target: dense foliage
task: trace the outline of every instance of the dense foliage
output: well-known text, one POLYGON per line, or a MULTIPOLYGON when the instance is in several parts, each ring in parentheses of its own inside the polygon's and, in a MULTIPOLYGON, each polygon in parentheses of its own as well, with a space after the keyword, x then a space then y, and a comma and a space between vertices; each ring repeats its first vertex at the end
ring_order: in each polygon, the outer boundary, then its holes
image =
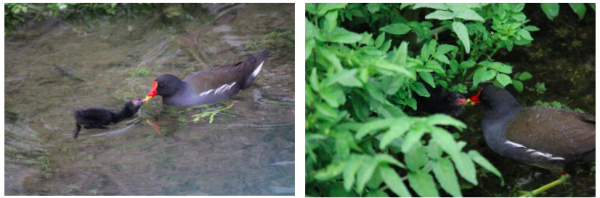
POLYGON ((88 19, 95 16, 114 15, 121 12, 131 17, 135 15, 153 12, 160 13, 158 16, 163 16, 168 18, 181 15, 183 13, 181 9, 171 4, 125 3, 54 3, 44 4, 22 3, 5 3, 5 34, 8 36, 12 36, 16 31, 16 27, 25 25, 27 20, 33 19, 39 21, 44 20, 48 17, 57 17, 63 19, 88 19))
MULTIPOLYGON (((306 164, 305 186, 307 196, 440 196, 438 186, 451 196, 462 196, 459 181, 466 181, 474 185, 478 184, 475 164, 500 177, 500 172, 475 150, 462 150, 466 143, 457 139, 443 126, 450 126, 461 130, 467 127, 462 122, 446 115, 437 114, 426 117, 413 117, 405 113, 410 109, 417 109, 413 94, 430 97, 424 83, 434 87, 440 86, 447 90, 464 93, 477 89, 481 82, 490 82, 501 87, 512 84, 516 90, 523 91, 523 81, 533 77, 529 72, 513 73, 513 66, 493 60, 494 54, 503 48, 510 52, 517 45, 525 45, 534 41, 529 32, 540 30, 536 26, 526 25, 529 21, 522 11, 526 4, 370 4, 306 4, 305 30, 306 96, 305 154, 306 164)), ((555 4, 542 4, 542 8, 549 18, 559 14, 555 4)), ((581 18, 585 12, 585 4, 571 4, 572 8, 581 18)))

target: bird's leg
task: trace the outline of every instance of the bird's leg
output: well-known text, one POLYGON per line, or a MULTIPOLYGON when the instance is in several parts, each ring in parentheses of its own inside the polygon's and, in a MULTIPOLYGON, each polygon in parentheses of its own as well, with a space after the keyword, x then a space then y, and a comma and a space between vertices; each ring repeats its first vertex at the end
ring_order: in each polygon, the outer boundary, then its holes
POLYGON ((532 197, 553 187, 563 183, 567 181, 570 177, 570 175, 565 172, 563 172, 562 174, 561 172, 561 177, 558 179, 552 182, 541 187, 530 192, 527 192, 523 195, 520 197, 532 197))
POLYGON ((74 139, 77 139, 78 135, 79 131, 80 133, 81 127, 77 122, 76 124, 76 128, 73 132, 73 135, 74 139))

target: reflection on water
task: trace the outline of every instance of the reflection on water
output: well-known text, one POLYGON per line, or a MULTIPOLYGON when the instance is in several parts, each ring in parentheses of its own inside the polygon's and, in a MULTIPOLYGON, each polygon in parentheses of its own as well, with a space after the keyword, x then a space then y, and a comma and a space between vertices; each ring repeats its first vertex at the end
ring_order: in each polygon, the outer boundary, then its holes
POLYGON ((52 20, 30 25, 22 37, 6 39, 5 86, 5 195, 288 195, 294 193, 294 48, 294 4, 216 4, 194 5, 186 4, 186 11, 192 9, 179 19, 167 21, 150 16, 117 20, 80 21, 76 24, 52 20), (251 87, 226 101, 206 107, 182 108, 164 107, 159 96, 145 104, 134 117, 105 129, 82 129, 78 139, 73 141, 72 134, 76 124, 71 111, 81 108, 98 107, 118 110, 127 99, 144 97, 150 89, 154 78, 159 75, 169 73, 183 78, 191 73, 225 63, 242 60, 262 49, 269 49, 270 55, 261 72, 251 87), (204 111, 221 107, 230 101, 234 103, 233 107, 220 113, 209 124, 209 117, 197 117, 204 111), (161 134, 157 133, 149 123, 159 124, 161 134))

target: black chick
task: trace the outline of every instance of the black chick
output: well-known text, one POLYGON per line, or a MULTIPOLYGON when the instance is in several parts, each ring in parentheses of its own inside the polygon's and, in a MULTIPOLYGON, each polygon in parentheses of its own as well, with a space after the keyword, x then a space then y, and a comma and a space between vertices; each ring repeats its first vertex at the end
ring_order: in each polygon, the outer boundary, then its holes
POLYGON ((100 108, 91 108, 80 110, 74 111, 74 115, 76 120, 76 128, 73 132, 74 139, 77 139, 79 133, 81 129, 80 125, 84 125, 85 129, 97 128, 106 129, 105 125, 115 124, 123 120, 133 116, 140 108, 145 102, 139 99, 132 99, 134 100, 127 101, 124 107, 118 112, 100 108))
POLYGON ((430 114, 441 113, 453 116, 457 116, 461 113, 463 109, 466 104, 466 99, 461 93, 455 92, 443 93, 443 89, 439 86, 435 88, 431 87, 428 83, 423 83, 430 94, 430 98, 423 97, 415 93, 413 95, 417 102, 417 111, 425 112, 430 114))

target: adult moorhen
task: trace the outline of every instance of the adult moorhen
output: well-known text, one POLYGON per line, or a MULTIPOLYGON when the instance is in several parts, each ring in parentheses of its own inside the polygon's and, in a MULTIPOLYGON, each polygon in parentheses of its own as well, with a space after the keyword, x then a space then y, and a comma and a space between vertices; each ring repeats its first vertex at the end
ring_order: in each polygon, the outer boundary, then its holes
POLYGON ((168 105, 183 106, 189 106, 213 103, 226 98, 239 92, 247 88, 251 85, 261 69, 268 55, 267 50, 263 50, 255 55, 250 57, 244 61, 219 66, 211 69, 198 72, 186 77, 182 80, 175 76, 170 74, 165 74, 156 78, 150 91, 144 101, 148 100, 157 95, 162 95, 163 103, 168 105))
POLYGON ((484 116, 481 122, 483 133, 488 146, 495 152, 503 156, 528 164, 547 169, 555 173, 559 173, 563 171, 564 164, 581 161, 586 162, 595 162, 595 117, 591 115, 568 110, 546 107, 534 107, 522 108, 514 97, 508 91, 492 85, 483 88, 476 96, 469 98, 468 102, 475 105, 480 104, 484 107, 484 116))
POLYGON ((455 92, 444 93, 442 87, 438 86, 435 89, 428 84, 423 82, 427 90, 430 94, 429 98, 421 96, 415 93, 413 95, 417 102, 417 111, 429 113, 429 114, 442 113, 453 116, 458 116, 463 110, 467 100, 461 93, 455 92))
POLYGON ((79 133, 81 129, 80 125, 84 125, 84 128, 88 129, 95 128, 99 128, 106 129, 105 125, 115 124, 123 120, 133 116, 140 108, 145 102, 139 99, 132 99, 134 100, 127 101, 124 107, 118 112, 100 108, 91 108, 80 110, 74 111, 74 116, 76 120, 76 128, 73 132, 74 139, 77 139, 79 133))

